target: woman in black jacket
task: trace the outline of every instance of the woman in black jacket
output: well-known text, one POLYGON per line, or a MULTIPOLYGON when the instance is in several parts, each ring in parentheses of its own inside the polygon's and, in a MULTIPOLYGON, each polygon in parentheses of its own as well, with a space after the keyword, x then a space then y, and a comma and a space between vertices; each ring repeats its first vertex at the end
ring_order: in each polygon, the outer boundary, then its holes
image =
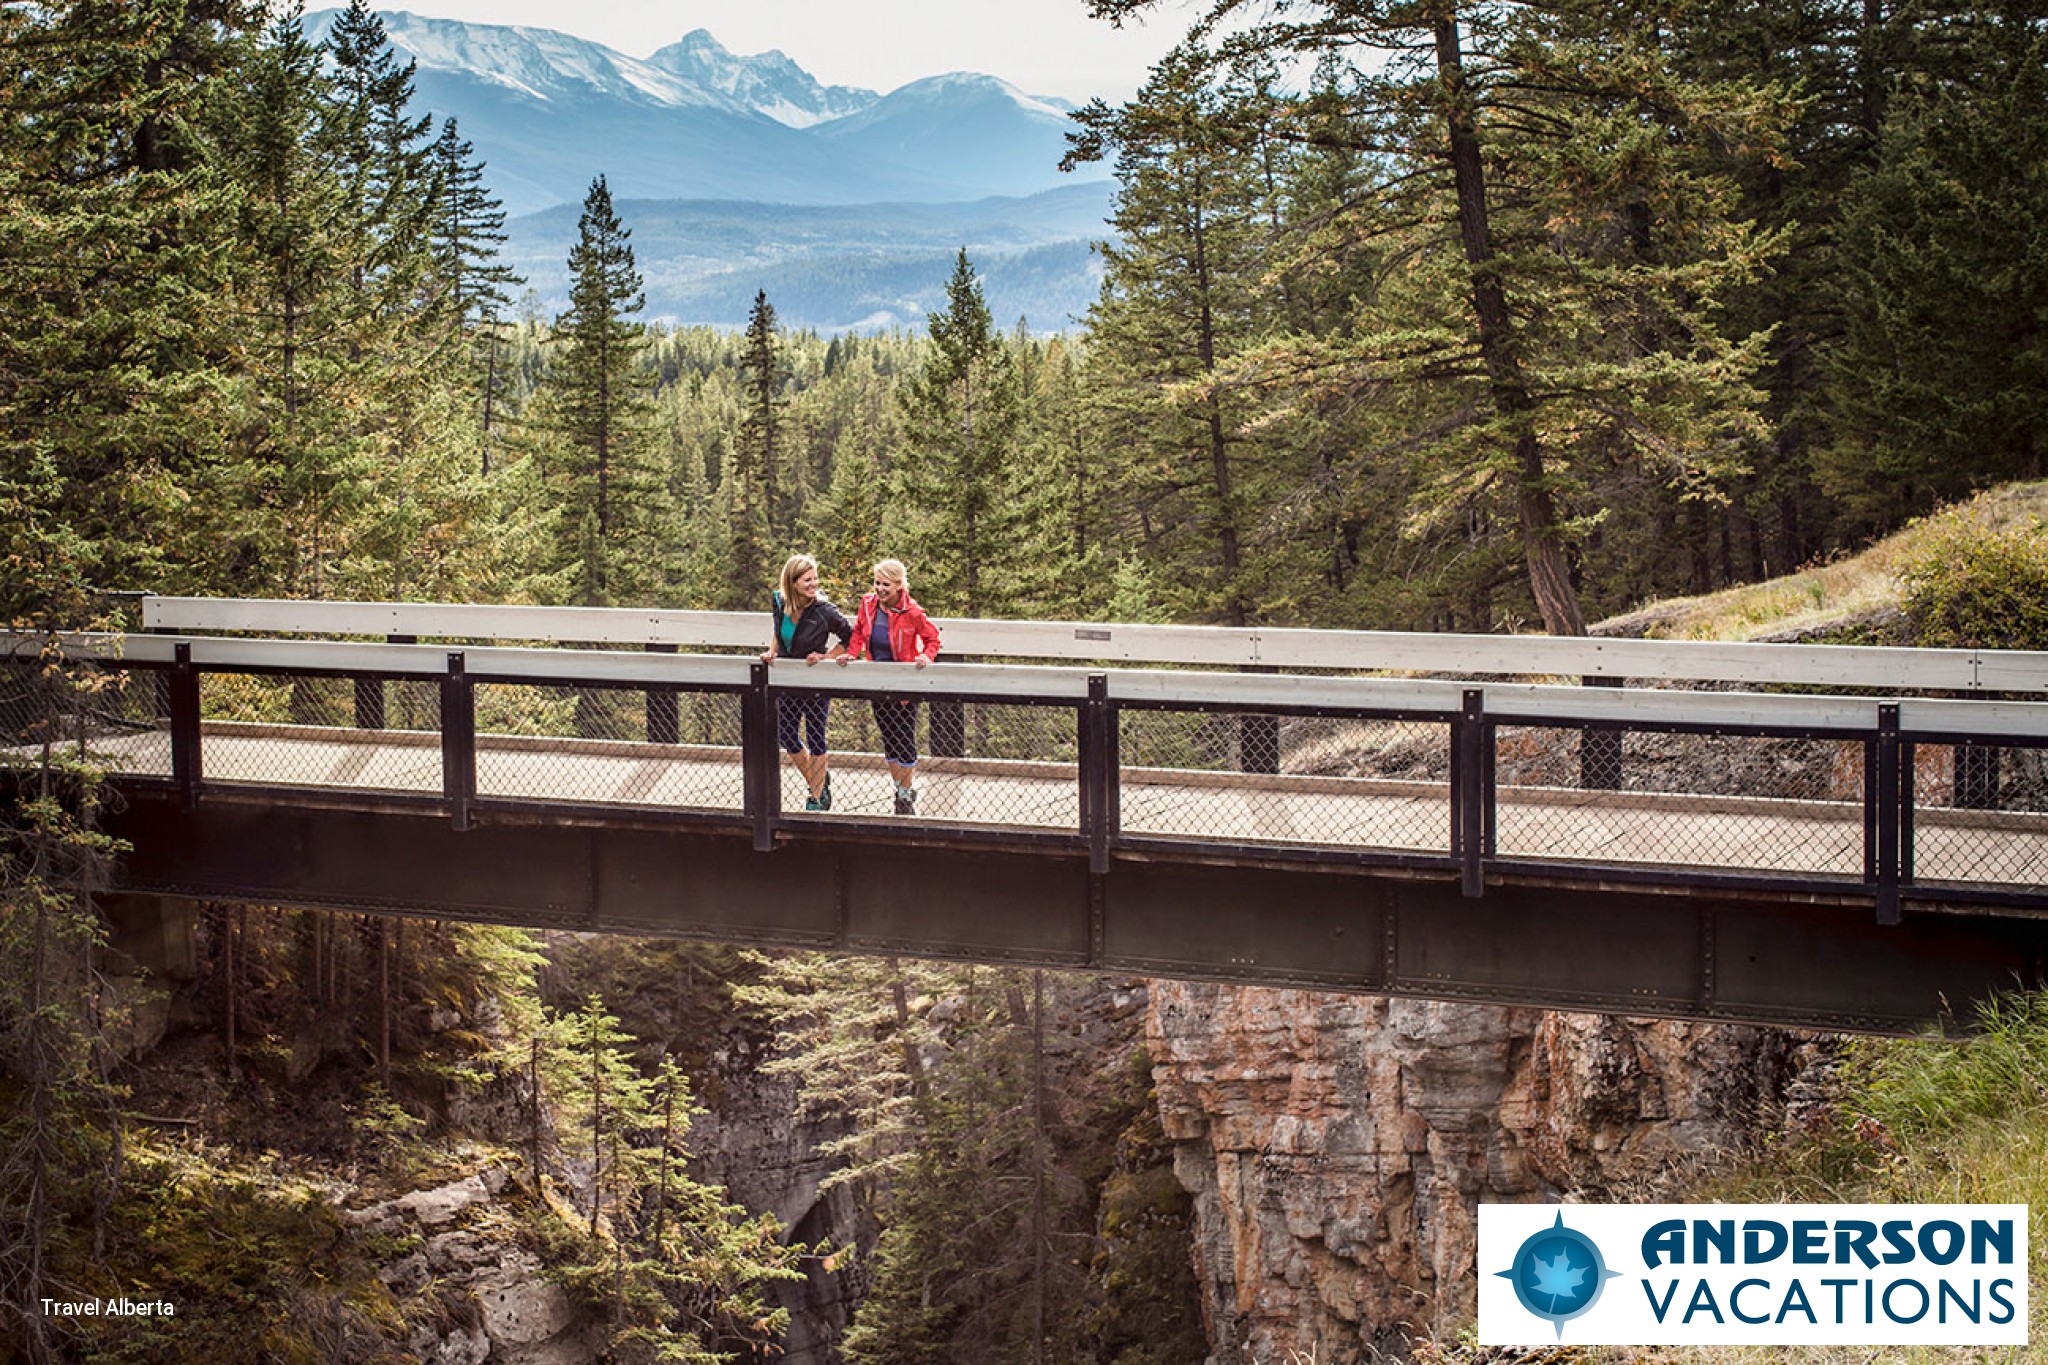
MULTIPOLYGON (((761 657, 765 663, 780 658, 803 658, 809 666, 844 653, 852 635, 852 626, 836 606, 818 592, 818 562, 808 555, 798 554, 787 559, 772 599, 773 644, 761 657)), ((826 733, 830 697, 820 691, 779 696, 777 703, 777 728, 781 745, 805 780, 810 794, 805 809, 828 812, 831 802, 826 733)))

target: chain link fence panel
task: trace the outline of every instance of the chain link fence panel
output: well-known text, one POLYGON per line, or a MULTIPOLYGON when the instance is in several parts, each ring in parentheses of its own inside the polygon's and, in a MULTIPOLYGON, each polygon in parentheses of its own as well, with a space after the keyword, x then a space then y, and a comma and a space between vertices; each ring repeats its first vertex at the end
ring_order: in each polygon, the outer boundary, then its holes
POLYGON ((741 702, 737 694, 640 688, 477 683, 475 689, 477 798, 568 804, 603 804, 737 812, 743 809, 745 788, 741 750, 741 702))
POLYGON ((36 662, 14 662, 0 668, 0 761, 10 766, 40 764, 45 755, 68 762, 83 761, 115 774, 168 777, 171 773, 171 753, 163 675, 154 670, 74 664, 53 671, 36 662))
POLYGON ((1120 709, 1121 831, 1134 836, 1449 853, 1450 729, 1447 723, 1168 709, 1120 709))
POLYGON ((1804 872, 1860 877, 1864 868, 1864 747, 1861 741, 1524 725, 1496 727, 1493 754, 1496 788, 1495 854, 1501 857, 1644 864, 1739 871, 1804 872))
MULTIPOLYGON (((779 741, 785 751, 792 737, 808 746, 808 735, 799 728, 802 707, 826 699, 831 806, 822 816, 889 819, 904 814, 940 822, 1070 831, 1079 830, 1078 712, 1070 702, 964 702, 946 698, 922 700, 867 693, 834 695, 806 690, 777 693, 779 741), (914 755, 912 810, 900 813, 890 761, 914 755)), ((783 759, 782 810, 804 812, 810 788, 790 758, 783 759)))
POLYGON ((1989 883, 2030 887, 2048 884, 2048 748, 2016 745, 1921 744, 1913 746, 1913 881, 1989 883))
POLYGON ((419 696, 420 685, 305 674, 257 674, 207 671, 200 674, 200 770, 207 785, 251 785, 436 794, 443 788, 437 700, 428 706, 419 696), (359 724, 364 689, 386 686, 398 696, 385 700, 383 728, 368 728, 359 724))

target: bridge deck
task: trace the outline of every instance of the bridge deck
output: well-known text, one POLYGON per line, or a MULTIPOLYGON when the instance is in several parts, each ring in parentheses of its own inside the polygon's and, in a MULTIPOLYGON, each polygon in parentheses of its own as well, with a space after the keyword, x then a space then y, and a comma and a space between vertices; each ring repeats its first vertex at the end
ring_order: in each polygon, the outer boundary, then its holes
MULTIPOLYGON (((1504 785, 1497 792, 1495 846, 1502 857, 1612 864, 1676 864, 1860 879, 1864 868, 1864 810, 1853 802, 1504 785)), ((1231 844, 1268 844, 1448 854, 1449 782, 1125 767, 1120 774, 1120 829, 1124 835, 1231 844)), ((567 806, 618 806, 742 814, 742 757, 735 747, 478 735, 477 792, 479 799, 567 806)), ((437 733, 211 722, 205 727, 205 775, 209 784, 437 795, 444 777, 437 733)), ((926 758, 921 765, 919 818, 940 823, 1073 833, 1080 827, 1076 765, 1032 761, 926 758)), ((1964 880, 1981 863, 1985 839, 1996 838, 2001 879, 2023 886, 2048 882, 2048 813, 1923 810, 1915 824, 1915 863, 1923 881, 1964 880)), ((821 821, 889 817, 892 785, 878 755, 845 751, 833 755, 834 810, 821 821)), ((92 750, 121 772, 168 777, 172 768, 168 734, 152 731, 93 740, 92 750)), ((782 810, 801 813, 807 789, 792 768, 783 769, 782 810)))
MULTIPOLYGON (((125 844, 116 897, 193 899, 1109 970, 1537 1006, 1885 1030, 1967 1021, 1971 1001, 2048 979, 2048 705, 1980 695, 2048 692, 2048 659, 1900 657, 1873 651, 1707 658, 1713 676, 1822 685, 1824 693, 1570 687, 1544 683, 969 664, 808 671, 738 656, 139 636, 62 643, 100 682, 45 691, 47 640, 15 640, 20 669, 0 702, 12 762, 0 762, 0 800, 17 796, 31 737, 80 735, 114 778, 105 829, 125 844), (802 691, 849 697, 925 697, 929 748, 974 755, 926 759, 917 817, 896 818, 865 705, 846 707, 830 814, 803 813, 804 788, 777 748, 777 704, 802 691), (1980 698, 1897 696, 1921 665, 1920 685, 1980 698)), ((1468 667, 1512 677, 1563 672, 1696 677, 1698 652, 1650 643, 1486 640, 1456 644, 1468 667)), ((1379 639, 1344 637, 1298 667, 1398 666, 1379 639)), ((1250 660, 1182 649, 1172 660, 1270 665, 1263 633, 1250 660)), ((1065 644, 1090 650, 1110 637, 1090 628, 1065 644)))

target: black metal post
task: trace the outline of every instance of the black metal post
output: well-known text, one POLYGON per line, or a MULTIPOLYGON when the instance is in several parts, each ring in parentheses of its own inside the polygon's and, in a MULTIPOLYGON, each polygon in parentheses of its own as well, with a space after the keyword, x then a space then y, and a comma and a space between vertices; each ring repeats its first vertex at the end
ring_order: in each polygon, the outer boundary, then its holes
MULTIPOLYGON (((169 723, 172 713, 170 670, 153 670, 155 675, 152 682, 153 714, 157 720, 169 723)), ((150 632, 157 635, 163 635, 176 633, 158 626, 150 632)))
MULTIPOLYGON (((1623 731, 1619 724, 1610 722, 1592 722, 1582 727, 1580 743, 1580 781, 1582 789, 1619 790, 1623 785, 1623 731)), ((1618 677, 1588 676, 1581 679, 1584 686, 1619 689, 1625 686, 1625 679, 1618 677)))
POLYGON ((1901 922, 1900 887, 1900 801, 1901 791, 1899 721, 1901 711, 1897 703, 1882 703, 1878 709, 1879 732, 1876 741, 1877 772, 1875 824, 1877 836, 1876 865, 1876 915, 1879 925, 1896 925, 1901 922))
POLYGON ((774 702, 768 687, 769 665, 756 659, 751 665, 748 688, 742 696, 741 732, 744 812, 752 822, 755 850, 765 852, 773 849, 774 829, 779 812, 780 790, 780 759, 774 739, 772 709, 774 702))
POLYGON ((189 811, 196 803, 203 778, 200 688, 198 671, 192 660, 191 644, 182 641, 174 645, 174 663, 168 672, 166 688, 170 727, 172 774, 183 807, 189 811))
POLYGON ((380 730, 386 728, 386 713, 383 681, 379 678, 358 676, 353 680, 355 728, 366 730, 380 730))
POLYGON ((456 651, 447 654, 447 668, 441 680, 441 720, 444 798, 448 802, 453 826, 458 831, 468 831, 471 821, 471 808, 476 792, 476 740, 473 684, 466 674, 464 653, 456 651))
POLYGON ((1089 838, 1091 872, 1099 876, 1108 872, 1112 811, 1113 774, 1116 761, 1114 740, 1109 728, 1108 675, 1094 672, 1088 678, 1088 696, 1079 713, 1080 820, 1082 832, 1089 838))
MULTIPOLYGON (((373 677, 357 677, 353 680, 355 724, 357 729, 380 730, 387 727, 386 685, 382 679, 373 677)), ((416 644, 416 636, 395 634, 386 636, 386 642, 393 644, 416 644)))
MULTIPOLYGON (((650 743, 675 744, 680 742, 679 703, 676 690, 651 688, 644 693, 646 734, 650 743)), ((645 647, 648 653, 676 654, 677 648, 674 644, 652 642, 645 647)))
POLYGON ((1452 849, 1460 864, 1463 895, 1474 899, 1484 895, 1483 861, 1486 851, 1486 807, 1490 795, 1484 751, 1491 737, 1484 715, 1484 689, 1464 689, 1461 715, 1453 724, 1452 849))
POLYGON ((2000 747, 1980 744, 1958 744, 1953 747, 1954 782, 1953 806, 1958 809, 1995 810, 2000 808, 2000 794, 2002 755, 2000 747))

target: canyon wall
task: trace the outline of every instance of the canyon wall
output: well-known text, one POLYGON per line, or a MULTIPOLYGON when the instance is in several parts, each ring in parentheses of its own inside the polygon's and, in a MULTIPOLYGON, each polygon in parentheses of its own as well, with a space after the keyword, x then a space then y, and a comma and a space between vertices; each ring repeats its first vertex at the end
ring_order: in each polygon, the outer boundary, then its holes
POLYGON ((1147 1030, 1162 1121, 1175 1146, 1175 1172, 1196 1201, 1195 1257, 1215 1365, 1253 1365, 1297 1359, 1344 1365, 1470 1321, 1475 1309, 1476 1206, 1483 1203, 1631 1197, 1781 1121, 1828 1050, 1824 1040, 1773 1030, 1158 980, 1151 988, 1147 1030))

